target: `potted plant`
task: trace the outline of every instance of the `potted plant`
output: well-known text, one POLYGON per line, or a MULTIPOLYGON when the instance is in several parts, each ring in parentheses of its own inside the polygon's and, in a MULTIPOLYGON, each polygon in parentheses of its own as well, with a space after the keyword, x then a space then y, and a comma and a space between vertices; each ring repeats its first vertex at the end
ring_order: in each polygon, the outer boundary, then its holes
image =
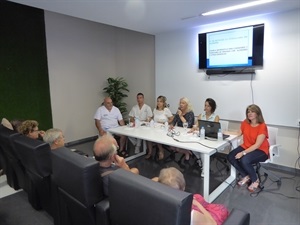
POLYGON ((107 81, 108 85, 104 88, 103 89, 104 93, 105 93, 112 99, 114 106, 118 107, 120 111, 123 116, 127 113, 127 105, 124 101, 123 103, 123 98, 127 97, 129 96, 125 93, 128 92, 129 92, 128 85, 124 78, 123 77, 111 78, 111 77, 107 79, 107 81))

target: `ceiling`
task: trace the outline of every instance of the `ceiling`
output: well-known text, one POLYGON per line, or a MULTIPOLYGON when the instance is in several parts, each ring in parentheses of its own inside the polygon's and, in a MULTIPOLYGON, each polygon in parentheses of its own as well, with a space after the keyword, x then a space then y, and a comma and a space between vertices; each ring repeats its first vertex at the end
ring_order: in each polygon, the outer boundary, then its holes
POLYGON ((243 3, 250 2, 249 0, 11 0, 11 1, 34 7, 75 17, 110 25, 153 35, 174 30, 194 27, 207 24, 230 20, 257 15, 277 12, 282 11, 287 11, 300 8, 300 0, 280 0, 262 5, 211 16, 199 16, 199 14, 208 11, 243 3))

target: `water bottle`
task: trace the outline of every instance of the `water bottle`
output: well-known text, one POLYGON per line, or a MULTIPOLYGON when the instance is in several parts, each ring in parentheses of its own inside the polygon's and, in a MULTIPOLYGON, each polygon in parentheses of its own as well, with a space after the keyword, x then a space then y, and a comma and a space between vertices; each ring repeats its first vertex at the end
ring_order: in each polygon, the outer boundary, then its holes
POLYGON ((166 132, 168 132, 169 126, 168 122, 166 121, 164 124, 164 128, 166 132))
POLYGON ((153 118, 150 122, 150 127, 154 127, 154 121, 153 118))
POLYGON ((140 122, 138 118, 135 118, 135 126, 137 129, 140 125, 140 122))
POLYGON ((204 140, 205 138, 205 130, 203 126, 202 126, 200 130, 200 140, 204 140))
POLYGON ((223 141, 223 135, 221 129, 219 129, 218 132, 217 137, 218 141, 223 141))

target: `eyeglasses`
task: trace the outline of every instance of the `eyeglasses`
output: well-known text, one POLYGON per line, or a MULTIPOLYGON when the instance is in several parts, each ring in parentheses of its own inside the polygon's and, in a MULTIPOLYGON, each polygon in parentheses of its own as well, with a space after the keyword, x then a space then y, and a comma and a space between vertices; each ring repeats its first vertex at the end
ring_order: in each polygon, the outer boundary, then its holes
POLYGON ((168 136, 172 137, 175 136, 179 136, 180 134, 180 132, 178 131, 173 130, 175 129, 169 129, 167 135, 168 136))

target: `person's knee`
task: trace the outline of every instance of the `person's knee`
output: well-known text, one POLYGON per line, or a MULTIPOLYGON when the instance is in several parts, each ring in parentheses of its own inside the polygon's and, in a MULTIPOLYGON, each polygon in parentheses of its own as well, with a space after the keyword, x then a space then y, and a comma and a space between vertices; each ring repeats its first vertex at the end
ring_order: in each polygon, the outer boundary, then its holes
POLYGON ((139 170, 136 168, 131 168, 130 171, 135 174, 139 174, 139 170))

